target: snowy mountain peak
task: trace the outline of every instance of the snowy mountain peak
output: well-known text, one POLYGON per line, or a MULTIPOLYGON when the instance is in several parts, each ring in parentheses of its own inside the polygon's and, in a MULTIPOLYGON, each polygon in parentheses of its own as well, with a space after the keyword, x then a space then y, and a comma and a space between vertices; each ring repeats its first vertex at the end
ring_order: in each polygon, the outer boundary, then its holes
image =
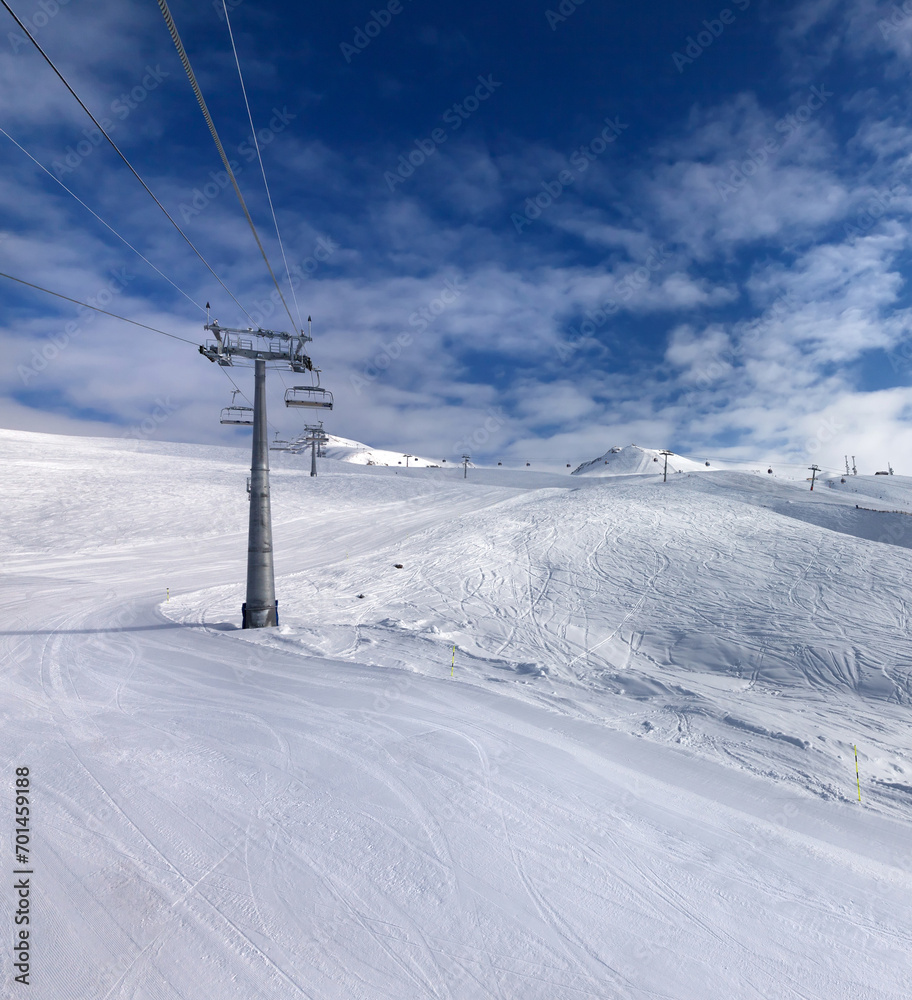
MULTIPOLYGON (((607 476, 663 473, 665 457, 660 450, 640 447, 635 444, 625 446, 615 446, 599 457, 583 464, 573 471, 573 475, 607 476)), ((704 470, 713 467, 707 462, 702 462, 672 454, 668 458, 668 473, 704 470)))

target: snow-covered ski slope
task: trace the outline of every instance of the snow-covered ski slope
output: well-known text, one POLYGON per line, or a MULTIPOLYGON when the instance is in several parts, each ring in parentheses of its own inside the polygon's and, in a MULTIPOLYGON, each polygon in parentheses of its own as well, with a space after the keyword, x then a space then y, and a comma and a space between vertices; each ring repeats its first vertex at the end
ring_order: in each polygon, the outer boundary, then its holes
MULTIPOLYGON (((280 629, 239 630, 245 562, 247 456, 240 450, 32 435, 2 431, 2 746, 9 831, 13 830, 12 768, 30 766, 33 791, 32 996, 42 1000, 336 998, 530 998, 907 1000, 912 972, 912 658, 909 654, 912 480, 858 477, 810 492, 804 483, 734 472, 592 479, 501 470, 391 469, 324 460, 311 480, 308 456, 271 455, 280 629), (858 745, 862 803, 856 789, 853 744, 858 745)), ((20 996, 8 944, 2 956, 3 996, 20 996)), ((7 938, 12 938, 12 854, 6 850, 7 938)))

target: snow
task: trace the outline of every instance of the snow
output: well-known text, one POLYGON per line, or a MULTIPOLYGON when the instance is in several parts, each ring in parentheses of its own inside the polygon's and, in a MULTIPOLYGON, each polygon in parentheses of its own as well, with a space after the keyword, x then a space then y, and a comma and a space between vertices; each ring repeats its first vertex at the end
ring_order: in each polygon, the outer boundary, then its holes
POLYGON ((327 434, 327 442, 324 448, 325 455, 329 459, 363 465, 404 466, 420 468, 436 467, 442 463, 410 454, 407 461, 404 453, 372 448, 359 442, 327 434))
MULTIPOLYGON (((665 475, 665 456, 662 449, 646 448, 631 444, 627 446, 614 446, 602 455, 577 467, 571 474, 579 476, 589 476, 665 475)), ((799 464, 776 462, 771 465, 764 462, 744 462, 696 459, 669 452, 667 468, 667 473, 738 471, 800 481, 810 481, 809 466, 799 464)), ((817 479, 840 478, 838 474, 825 471, 817 473, 817 479)))
MULTIPOLYGON (((610 476, 642 474, 665 474, 665 457, 662 450, 638 447, 635 443, 624 447, 614 446, 604 454, 573 469, 573 475, 602 476, 610 476)), ((672 454, 668 454, 668 473, 674 473, 688 471, 703 471, 708 467, 706 463, 672 454)))
MULTIPOLYGON (((377 450, 348 441, 309 478, 310 456, 270 452, 280 628, 239 630, 245 571, 248 455, 240 450, 3 432, 3 751, 7 775, 25 763, 33 770, 35 998, 392 998, 806 998, 907 998, 912 946, 912 662, 908 650, 912 479, 858 476, 810 490, 798 477, 733 470, 575 477, 522 470, 366 466, 345 457, 377 450), (856 789, 854 745, 858 747, 862 802, 856 789)), ((5 948, 3 980, 15 986, 5 948)))

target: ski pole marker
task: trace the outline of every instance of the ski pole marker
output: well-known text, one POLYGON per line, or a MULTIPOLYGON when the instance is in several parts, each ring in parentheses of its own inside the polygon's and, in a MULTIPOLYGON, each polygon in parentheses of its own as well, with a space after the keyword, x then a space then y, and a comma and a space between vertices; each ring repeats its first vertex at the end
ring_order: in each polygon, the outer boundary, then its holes
POLYGON ((855 756, 856 772, 856 776, 858 791, 858 801, 861 802, 860 779, 858 766, 857 751, 857 746, 853 745, 854 752, 855 756))

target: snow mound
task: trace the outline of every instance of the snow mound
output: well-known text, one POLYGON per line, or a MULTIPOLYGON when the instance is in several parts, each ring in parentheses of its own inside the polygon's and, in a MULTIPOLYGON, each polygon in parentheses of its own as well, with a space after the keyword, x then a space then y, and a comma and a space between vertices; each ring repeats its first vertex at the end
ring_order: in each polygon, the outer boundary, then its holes
MULTIPOLYGON (((406 468, 406 458, 404 453, 373 448, 363 443, 329 434, 324 451, 327 458, 360 465, 395 466, 401 465, 406 468)), ((441 464, 425 457, 409 455, 408 460, 408 467, 424 468, 437 467, 441 464)))
MULTIPOLYGON (((663 474, 665 457, 659 449, 643 448, 633 444, 624 447, 614 446, 604 454, 579 466, 570 474, 593 477, 663 474)), ((697 460, 673 453, 668 456, 668 473, 715 472, 742 472, 799 482, 810 481, 809 467, 804 463, 722 460, 715 458, 708 460, 697 460)), ((838 481, 841 477, 839 472, 825 470, 818 473, 817 481, 838 481)), ((878 481, 877 495, 884 493, 878 481)))
MULTIPOLYGON (((623 447, 616 446, 592 461, 581 464, 571 475, 609 476, 646 474, 658 474, 663 472, 665 456, 657 449, 643 448, 633 444, 623 447)), ((704 471, 712 466, 705 463, 673 454, 668 456, 668 473, 677 472, 704 471)))

